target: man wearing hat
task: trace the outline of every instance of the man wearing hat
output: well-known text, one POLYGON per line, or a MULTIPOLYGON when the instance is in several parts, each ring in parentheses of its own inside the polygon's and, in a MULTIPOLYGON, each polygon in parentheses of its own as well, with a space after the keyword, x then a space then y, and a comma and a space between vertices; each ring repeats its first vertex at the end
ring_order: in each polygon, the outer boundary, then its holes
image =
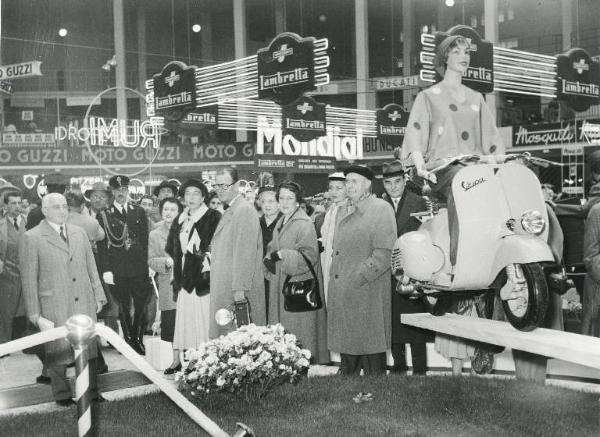
MULTIPOLYGON (((426 343, 429 339, 428 331, 408 326, 400 322, 401 314, 427 312, 427 307, 421 299, 411 299, 396 292, 397 279, 392 275, 392 354, 394 362, 393 372, 406 373, 407 369, 406 360, 405 344, 409 343, 411 348, 413 374, 425 375, 427 366, 426 353, 426 343)), ((418 230, 420 222, 409 214, 426 210, 426 205, 423 198, 406 189, 406 182, 405 170, 400 159, 382 165, 382 176, 385 193, 383 197, 394 209, 396 221, 397 234, 389 237, 395 239, 407 232, 418 230)))
POLYGON ((104 282, 111 285, 114 296, 119 303, 120 309, 119 316, 125 340, 140 354, 145 354, 143 339, 145 320, 145 308, 151 292, 148 275, 148 224, 145 212, 142 208, 129 201, 128 196, 129 177, 122 175, 110 177, 109 184, 115 201, 105 211, 101 211, 98 215, 98 219, 106 234, 106 238, 98 244, 99 266, 104 282), (133 297, 134 305, 134 314, 132 319, 130 302, 133 297))
POLYGON ((373 174, 369 168, 353 164, 344 171, 346 188, 349 203, 347 213, 339 220, 333 239, 333 252, 330 272, 327 304, 328 308, 328 337, 329 349, 341 353, 340 373, 348 375, 358 375, 362 367, 366 374, 385 374, 386 366, 386 352, 391 346, 390 294, 391 288, 390 261, 392 248, 395 242, 396 224, 393 210, 388 203, 371 194, 373 174))
POLYGON ((177 198, 178 188, 174 183, 167 180, 163 180, 158 186, 154 188, 153 193, 154 196, 157 197, 159 202, 165 198, 172 197, 177 198))

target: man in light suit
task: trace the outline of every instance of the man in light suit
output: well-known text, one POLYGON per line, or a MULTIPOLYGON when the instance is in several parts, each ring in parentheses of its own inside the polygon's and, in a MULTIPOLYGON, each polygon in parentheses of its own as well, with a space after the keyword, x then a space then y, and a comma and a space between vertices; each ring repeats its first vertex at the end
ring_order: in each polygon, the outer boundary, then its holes
POLYGON ((234 168, 223 168, 217 171, 214 187, 221 201, 230 206, 223 214, 212 239, 211 250, 210 313, 210 338, 216 338, 236 328, 233 323, 220 327, 215 320, 215 314, 220 309, 229 307, 236 302, 249 301, 251 321, 258 325, 266 325, 265 299, 262 260, 263 249, 262 242, 262 235, 257 213, 252 203, 245 200, 240 193, 237 172, 234 168))
MULTIPOLYGON (((76 225, 66 225, 68 214, 68 206, 63 194, 51 193, 43 197, 42 210, 45 218, 39 225, 25 233, 22 237, 19 252, 21 274, 26 311, 29 321, 43 330, 65 324, 68 318, 76 314, 86 314, 96 321, 96 313, 102 309, 106 299, 98 274, 89 240, 84 230, 76 225)), ((74 360, 72 348, 65 338, 46 344, 45 364, 50 375, 53 394, 56 403, 62 406, 74 405, 69 384, 66 379, 66 366, 74 360)), ((97 390, 96 379, 96 342, 90 344, 90 380, 91 398, 100 401, 104 400, 97 390)))

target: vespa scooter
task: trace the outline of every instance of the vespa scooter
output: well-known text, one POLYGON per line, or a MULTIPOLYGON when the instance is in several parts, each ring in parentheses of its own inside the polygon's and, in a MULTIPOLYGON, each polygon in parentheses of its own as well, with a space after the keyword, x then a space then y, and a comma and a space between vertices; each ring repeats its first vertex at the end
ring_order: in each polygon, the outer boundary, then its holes
MULTIPOLYGON (((490 293, 498 293, 508 320, 517 330, 528 331, 535 329, 545 319, 549 298, 549 289, 546 277, 551 272, 560 272, 561 268, 547 243, 548 231, 548 217, 542 192, 536 175, 525 166, 512 161, 517 158, 530 159, 530 155, 507 155, 505 164, 482 164, 466 165, 453 178, 452 189, 458 222, 458 234, 455 266, 450 263, 450 237, 447 208, 430 207, 428 211, 415 214, 423 223, 417 231, 409 232, 398 238, 392 253, 392 271, 398 280, 398 292, 416 297, 424 296, 431 301, 443 296, 447 298, 490 293)), ((441 166, 428 170, 435 173, 455 163, 471 163, 480 157, 470 155, 451 158, 441 166)))

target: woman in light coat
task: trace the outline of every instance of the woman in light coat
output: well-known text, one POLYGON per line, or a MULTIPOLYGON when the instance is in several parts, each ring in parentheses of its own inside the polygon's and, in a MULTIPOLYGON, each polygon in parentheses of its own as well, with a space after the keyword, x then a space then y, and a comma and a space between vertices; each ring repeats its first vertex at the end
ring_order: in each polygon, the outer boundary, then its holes
POLYGON ((295 335, 305 349, 310 349, 314 363, 329 363, 329 356, 327 346, 327 331, 326 312, 324 307, 319 310, 303 312, 289 312, 284 309, 284 300, 282 291, 285 280, 289 275, 291 281, 299 281, 312 278, 312 274, 306 262, 301 253, 305 255, 312 264, 320 285, 321 298, 324 303, 323 290, 323 281, 316 232, 311 219, 299 205, 302 189, 299 184, 289 181, 285 181, 278 187, 277 198, 283 215, 277 222, 272 240, 267 249, 267 255, 264 260, 266 270, 265 274, 271 285, 270 290, 268 313, 270 324, 280 323, 291 333, 295 335))
MULTIPOLYGON (((156 283, 158 291, 158 305, 160 312, 157 313, 153 327, 154 331, 160 326, 161 340, 173 343, 175 324, 176 309, 177 305, 173 298, 171 283, 172 269, 175 261, 165 251, 168 235, 173 222, 183 210, 181 203, 175 197, 168 197, 160 201, 159 212, 163 220, 150 232, 149 239, 148 260, 149 266, 156 274, 156 283)), ((179 351, 173 349, 173 363, 165 370, 165 374, 172 374, 181 366, 180 362, 179 351)))

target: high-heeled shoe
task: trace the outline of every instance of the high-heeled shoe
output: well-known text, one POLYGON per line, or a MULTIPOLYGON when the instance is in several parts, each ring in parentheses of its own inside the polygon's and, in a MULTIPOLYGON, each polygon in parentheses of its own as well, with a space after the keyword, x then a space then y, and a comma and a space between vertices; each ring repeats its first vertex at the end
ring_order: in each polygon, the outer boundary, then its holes
POLYGON ((171 375, 181 370, 182 368, 182 366, 180 362, 177 366, 173 367, 169 367, 165 369, 163 373, 166 375, 171 375))

